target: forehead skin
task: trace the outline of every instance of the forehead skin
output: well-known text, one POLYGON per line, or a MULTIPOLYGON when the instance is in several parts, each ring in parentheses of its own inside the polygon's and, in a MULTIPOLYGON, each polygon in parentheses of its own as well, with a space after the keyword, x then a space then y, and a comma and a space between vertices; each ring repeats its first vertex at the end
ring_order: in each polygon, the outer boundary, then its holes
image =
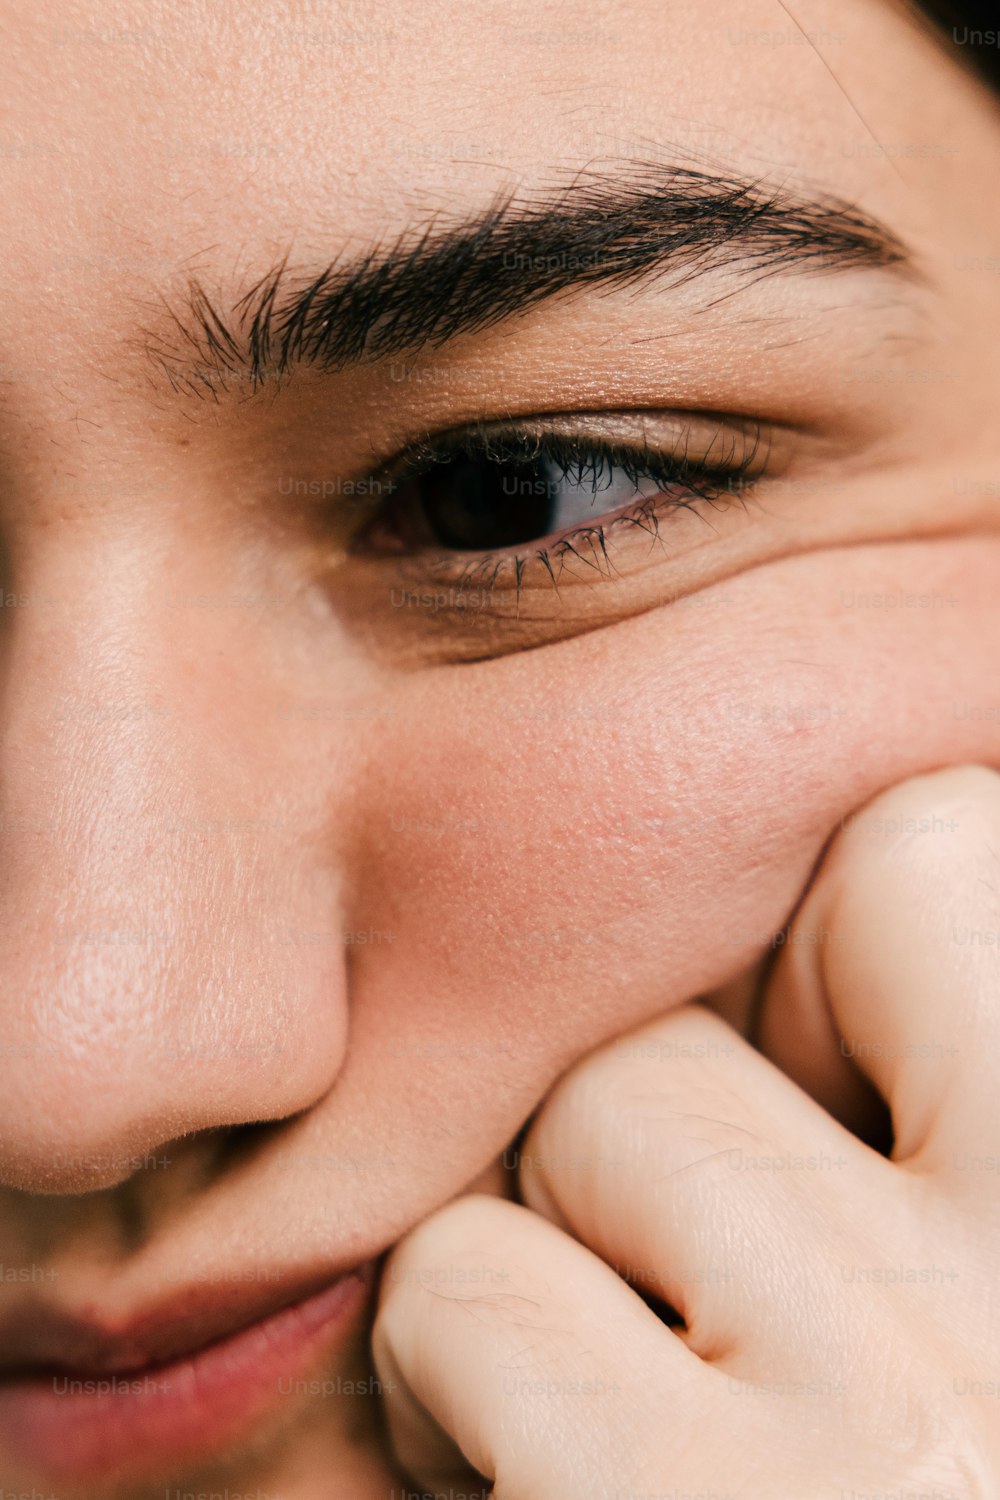
POLYGON ((997 760, 1000 743, 996 513, 1000 206, 1000 133, 991 100, 892 5, 863 0, 802 4, 816 45, 800 40, 784 5, 760 3, 464 4, 294 5, 85 7, 8 4, 1 161, 5 247, 0 262, 0 431, 7 588, 34 600, 5 619, 3 805, 6 1043, 0 1260, 51 1257, 81 1297, 96 1284, 77 1246, 107 1242, 122 1307, 210 1250, 222 1262, 248 1242, 286 1265, 292 1224, 297 1266, 339 1268, 381 1249, 490 1163, 563 1067, 606 1036, 746 973, 770 948, 836 822, 883 785, 951 760, 997 760), (275 500, 281 475, 353 470, 421 419, 467 421, 491 381, 522 410, 641 405, 787 410, 806 402, 819 480, 783 489, 748 525, 643 578, 659 602, 608 626, 474 662, 455 659, 440 633, 414 657, 397 634, 378 652, 323 600, 308 520, 275 500), (907 289, 865 278, 761 289, 747 312, 699 311, 693 295, 573 299, 461 345, 465 374, 417 396, 372 370, 306 380, 266 399, 187 402, 147 365, 148 329, 181 302, 193 274, 227 307, 281 256, 320 267, 429 220, 476 215, 503 188, 539 192, 586 166, 631 158, 702 165, 853 201, 908 242, 919 272, 907 289), (91 1168, 199 1131, 177 1155, 194 1164, 223 1125, 300 1115, 221 1171, 195 1170, 173 1194, 91 1168), (115 1232, 127 1191, 149 1231, 135 1254, 115 1232), (124 926, 147 935, 130 946, 81 938, 124 926), (647 335, 672 330, 671 361, 657 361, 647 335), (800 327, 771 338, 767 321, 790 311, 800 327))
POLYGON ((287 250, 323 261, 384 239, 407 223, 476 208, 511 184, 540 188, 592 164, 632 157, 721 162, 750 175, 840 191, 914 235, 949 239, 939 208, 960 214, 959 234, 989 211, 975 190, 963 120, 985 107, 985 96, 955 80, 941 87, 942 59, 890 6, 854 0, 839 8, 810 6, 806 41, 782 6, 766 0, 731 0, 717 11, 692 4, 512 7, 440 5, 432 27, 398 9, 280 6, 215 15, 206 7, 124 7, 98 24, 84 8, 26 8, 8 20, 17 67, 6 100, 5 178, 23 211, 7 230, 6 263, 14 285, 32 284, 35 316, 62 328, 63 376, 74 357, 91 357, 97 321, 126 336, 135 317, 133 298, 155 297, 196 270, 228 286, 287 250), (907 59, 907 96, 885 89, 880 59, 887 54, 907 59), (45 222, 52 278, 39 278, 37 226, 45 222), (655 59, 656 83, 646 77, 645 58, 655 59))

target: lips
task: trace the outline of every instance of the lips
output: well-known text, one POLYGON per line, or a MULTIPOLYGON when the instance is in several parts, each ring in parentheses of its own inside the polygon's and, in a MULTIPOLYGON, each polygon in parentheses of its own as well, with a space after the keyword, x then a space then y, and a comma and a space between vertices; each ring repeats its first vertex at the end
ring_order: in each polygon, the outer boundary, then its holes
POLYGON ((254 1283, 196 1284, 125 1319, 103 1312, 26 1305, 0 1322, 0 1449, 28 1467, 28 1473, 88 1482, 126 1475, 159 1473, 234 1445, 288 1406, 287 1395, 302 1377, 330 1359, 355 1325, 373 1279, 371 1263, 334 1278, 299 1280, 295 1286, 254 1283))
POLYGON ((90 1374, 113 1374, 136 1370, 188 1356, 298 1303, 307 1301, 334 1281, 329 1272, 292 1281, 283 1271, 250 1269, 216 1273, 218 1280, 192 1283, 161 1302, 142 1309, 126 1319, 110 1310, 71 1311, 30 1302, 0 1318, 0 1380, 38 1370, 84 1371, 90 1374))

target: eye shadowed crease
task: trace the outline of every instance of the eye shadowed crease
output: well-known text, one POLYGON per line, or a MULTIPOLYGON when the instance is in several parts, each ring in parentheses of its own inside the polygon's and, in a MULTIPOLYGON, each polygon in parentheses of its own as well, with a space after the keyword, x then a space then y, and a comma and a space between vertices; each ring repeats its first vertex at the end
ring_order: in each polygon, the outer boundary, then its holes
POLYGON ((488 329, 557 295, 592 288, 623 288, 670 272, 678 285, 707 272, 729 269, 749 282, 777 272, 821 273, 863 268, 912 272, 907 250, 890 230, 840 198, 806 198, 754 182, 680 168, 663 169, 634 164, 625 175, 582 174, 553 198, 523 199, 511 191, 469 220, 409 230, 356 259, 333 261, 310 277, 292 273, 286 255, 224 313, 198 280, 190 281, 184 308, 169 306, 167 325, 144 336, 143 351, 176 392, 213 397, 237 382, 249 392, 280 381, 299 365, 331 371, 444 345, 460 335, 488 329))

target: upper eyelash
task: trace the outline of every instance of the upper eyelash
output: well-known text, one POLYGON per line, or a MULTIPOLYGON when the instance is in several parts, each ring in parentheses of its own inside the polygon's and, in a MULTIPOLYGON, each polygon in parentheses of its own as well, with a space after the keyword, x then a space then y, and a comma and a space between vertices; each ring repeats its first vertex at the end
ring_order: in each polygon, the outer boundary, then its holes
POLYGON ((746 475, 757 463, 762 440, 759 431, 754 431, 753 447, 736 457, 741 434, 728 432, 733 444, 732 452, 712 455, 713 443, 693 461, 689 455, 689 440, 666 451, 647 444, 615 444, 583 434, 572 436, 514 425, 503 429, 492 425, 471 426, 440 437, 421 439, 407 447, 389 470, 393 478, 410 478, 457 457, 482 457, 497 462, 529 463, 542 457, 562 468, 561 478, 575 477, 580 483, 586 471, 612 467, 621 469, 633 483, 643 478, 671 484, 712 474, 719 480, 731 481, 746 475))
MULTIPOLYGON (((452 583, 457 589, 476 588, 491 597, 504 566, 513 569, 517 597, 519 601, 526 567, 532 560, 542 565, 555 589, 568 557, 573 556, 591 566, 611 571, 605 527, 634 524, 658 541, 661 516, 670 510, 744 501, 761 468, 762 435, 754 427, 751 445, 746 443, 747 432, 719 432, 731 439, 730 450, 712 454, 715 440, 692 460, 689 440, 666 451, 646 444, 614 444, 582 433, 577 437, 514 425, 483 424, 412 442, 382 474, 397 484, 459 457, 481 457, 497 462, 531 462, 543 457, 561 471, 560 477, 582 483, 589 474, 598 495, 600 475, 618 469, 634 484, 645 478, 663 487, 658 495, 642 497, 610 514, 603 522, 580 525, 549 543, 472 555, 452 583), (592 558, 581 553, 580 547, 589 548, 592 558), (675 493, 678 485, 684 486, 686 494, 675 493)), ((444 549, 431 569, 437 576, 465 554, 444 549)))

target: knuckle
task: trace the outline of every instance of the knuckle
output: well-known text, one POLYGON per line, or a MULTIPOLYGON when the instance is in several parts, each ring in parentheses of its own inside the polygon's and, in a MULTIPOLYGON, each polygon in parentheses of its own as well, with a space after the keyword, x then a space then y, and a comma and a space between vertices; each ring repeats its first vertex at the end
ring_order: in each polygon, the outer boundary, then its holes
POLYGON ((518 1259, 518 1246, 533 1218, 525 1209, 508 1201, 483 1195, 467 1195, 448 1204, 412 1231, 389 1256, 383 1272, 380 1308, 390 1317, 403 1301, 445 1299, 456 1302, 482 1299, 508 1290, 513 1279, 508 1262, 518 1259))
POLYGON ((931 891, 948 885, 956 895, 960 889, 970 889, 986 864, 996 867, 995 841, 1000 835, 1000 773, 982 765, 965 765, 928 773, 895 785, 844 818, 812 882, 796 918, 796 925, 826 934, 834 947, 841 943, 858 920, 864 927, 877 907, 882 910, 887 894, 926 906, 931 891), (961 876, 958 886, 952 884, 955 872, 961 876))
POLYGON ((681 1067, 635 1070, 627 1077, 607 1078, 592 1092, 587 1134, 577 1139, 575 1154, 558 1150, 541 1136, 537 1161, 543 1164, 550 1175, 615 1178, 622 1193, 641 1184, 668 1195, 679 1185, 681 1173, 691 1178, 709 1175, 728 1183, 735 1158, 756 1157, 770 1149, 762 1140, 751 1107, 705 1062, 686 1060, 681 1067))
MULTIPOLYGON (((842 819, 840 836, 836 842, 844 853, 868 850, 896 852, 908 850, 921 843, 926 834, 959 834, 981 828, 984 818, 995 828, 1000 825, 1000 773, 984 765, 963 765, 944 769, 909 779, 885 790, 861 808, 842 819)), ((938 838, 938 844, 949 842, 938 838)))
POLYGON ((521 1177, 576 1177, 587 1182, 614 1171, 624 1183, 710 1161, 756 1137, 753 1111, 739 1089, 740 1050, 737 1039, 725 1022, 696 1004, 679 1008, 591 1055, 559 1084, 540 1110, 525 1141, 520 1160, 521 1177))

